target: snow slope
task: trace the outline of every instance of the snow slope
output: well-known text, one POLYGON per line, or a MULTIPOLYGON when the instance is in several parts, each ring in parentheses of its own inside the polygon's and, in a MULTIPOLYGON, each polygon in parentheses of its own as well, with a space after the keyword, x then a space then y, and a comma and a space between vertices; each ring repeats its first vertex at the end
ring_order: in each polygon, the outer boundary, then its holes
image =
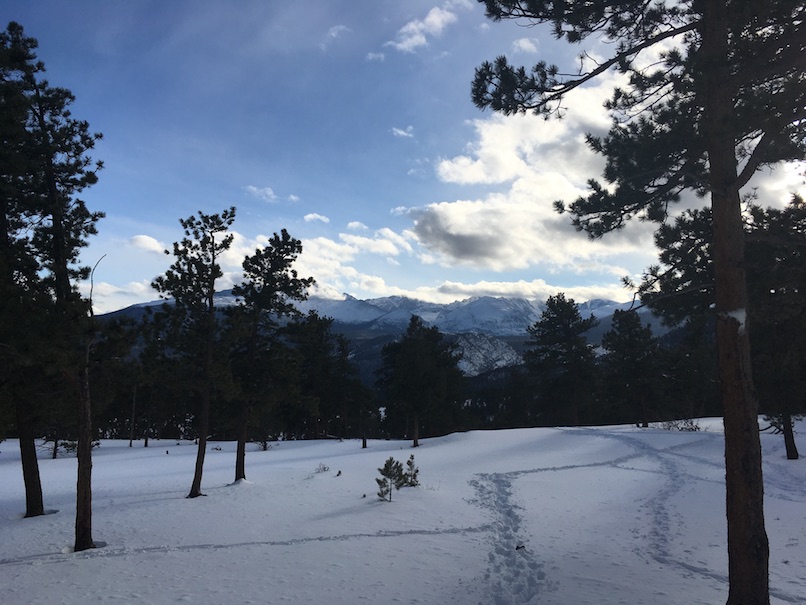
MULTIPOLYGON (((483 431, 426 440, 414 451, 404 442, 372 441, 364 451, 356 441, 281 442, 265 452, 251 450, 247 457, 247 482, 233 485, 234 443, 210 443, 203 483, 207 498, 185 499, 192 478, 195 445, 153 440, 149 448, 105 441, 94 455, 94 538, 105 546, 81 553, 71 553, 74 517, 75 459, 41 460, 46 506, 57 513, 23 520, 24 496, 16 442, 0 442, 0 582, 3 604, 144 603, 245 604, 249 603, 564 604, 724 604, 727 594, 721 421, 705 420, 699 433, 620 427, 483 431), (404 462, 414 452, 422 486, 395 491, 391 504, 376 499, 375 471, 391 455, 404 462)), ((781 437, 762 434, 773 604, 806 602, 806 461, 785 461, 781 437)))

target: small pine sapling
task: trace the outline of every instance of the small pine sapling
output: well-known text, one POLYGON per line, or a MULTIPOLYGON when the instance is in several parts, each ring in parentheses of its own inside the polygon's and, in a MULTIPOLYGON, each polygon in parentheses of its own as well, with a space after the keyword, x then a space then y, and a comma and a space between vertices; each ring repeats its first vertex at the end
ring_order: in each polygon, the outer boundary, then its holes
POLYGON ((404 486, 409 487, 415 487, 419 485, 418 476, 419 470, 414 461, 414 456, 412 453, 406 463, 406 469, 404 475, 404 486))
POLYGON ((384 467, 377 469, 381 475, 381 478, 375 478, 380 490, 376 493, 381 500, 392 501, 392 493, 393 489, 400 489, 404 481, 404 473, 402 464, 391 457, 385 461, 384 467))

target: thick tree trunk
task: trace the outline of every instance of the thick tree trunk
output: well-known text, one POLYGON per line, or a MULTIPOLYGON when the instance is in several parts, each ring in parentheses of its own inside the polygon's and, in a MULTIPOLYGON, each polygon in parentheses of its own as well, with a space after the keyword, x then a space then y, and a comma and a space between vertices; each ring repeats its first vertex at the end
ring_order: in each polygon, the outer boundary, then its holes
POLYGON ((92 538, 92 504, 91 485, 92 457, 91 453, 92 445, 91 407, 89 384, 89 369, 85 366, 81 371, 79 378, 77 460, 78 465, 76 518, 75 527, 75 544, 74 549, 76 552, 96 547, 92 538))
POLYGON ((729 571, 728 605, 769 605, 768 561, 769 549, 763 514, 763 485, 757 403, 753 389, 748 334, 746 323, 748 302, 744 262, 744 235, 737 178, 737 163, 731 123, 734 118, 733 89, 727 64, 728 38, 726 1, 703 1, 702 48, 701 66, 705 88, 705 132, 709 163, 714 235, 713 248, 717 321, 716 328, 719 380, 724 419, 726 473, 726 501, 729 571))
POLYGON ((799 453, 795 442, 791 415, 788 413, 782 413, 782 427, 784 438, 787 460, 795 460, 799 459, 799 453))
POLYGON ((44 509, 42 489, 37 457, 33 420, 29 407, 18 399, 15 404, 16 417, 20 448, 21 461, 26 498, 26 510, 25 517, 32 517, 44 514, 44 509))

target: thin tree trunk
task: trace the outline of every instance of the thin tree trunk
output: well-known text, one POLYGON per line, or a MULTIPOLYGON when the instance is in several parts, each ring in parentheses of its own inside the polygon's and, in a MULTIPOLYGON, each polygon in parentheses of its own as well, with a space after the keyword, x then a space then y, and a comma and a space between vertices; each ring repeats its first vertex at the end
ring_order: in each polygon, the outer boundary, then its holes
POLYGON ((789 460, 795 460, 799 459, 799 453, 795 442, 791 416, 788 412, 782 414, 782 427, 787 458, 789 460))
POLYGON ((245 469, 245 458, 248 429, 249 412, 250 406, 248 402, 243 402, 239 413, 237 433, 236 468, 235 466, 235 481, 246 480, 245 469))
POLYGON ((28 406, 18 399, 15 404, 16 417, 20 448, 21 461, 26 498, 26 510, 25 517, 32 517, 44 514, 43 497, 36 448, 33 420, 28 406))
POLYGON ((413 416, 413 426, 412 431, 413 439, 413 443, 412 447, 419 447, 419 416, 416 412, 413 416))
POLYGON ((130 422, 130 431, 129 448, 133 447, 135 418, 136 404, 137 384, 135 383, 133 388, 132 403, 130 422))
POLYGON ((198 429, 198 446, 193 479, 192 486, 187 498, 193 498, 205 495, 201 491, 201 486, 207 439, 207 435, 209 431, 209 421, 210 399, 211 397, 209 384, 204 387, 201 398, 201 408, 199 412, 198 429))
POLYGON ((91 405, 89 385, 89 368, 85 365, 79 377, 78 426, 77 458, 78 468, 76 521, 75 526, 75 544, 74 551, 78 552, 95 547, 92 537, 92 506, 91 483, 92 461, 91 451, 92 446, 91 405))
POLYGON ((705 132, 709 163, 714 235, 714 260, 718 370, 724 419, 726 475, 726 500, 729 576, 728 605, 769 605, 769 547, 763 512, 763 484, 757 404, 753 388, 748 335, 746 321, 748 302, 744 264, 744 236, 737 179, 737 163, 731 123, 735 118, 733 102, 734 92, 727 64, 728 49, 727 2, 711 0, 703 2, 702 47, 702 66, 705 85, 705 132))
POLYGON ((198 447, 192 486, 187 498, 193 498, 205 495, 201 492, 201 486, 209 423, 210 407, 212 395, 213 369, 213 355, 215 323, 213 297, 213 290, 211 286, 208 296, 208 311, 205 349, 203 385, 201 396, 201 403, 198 424, 198 447))

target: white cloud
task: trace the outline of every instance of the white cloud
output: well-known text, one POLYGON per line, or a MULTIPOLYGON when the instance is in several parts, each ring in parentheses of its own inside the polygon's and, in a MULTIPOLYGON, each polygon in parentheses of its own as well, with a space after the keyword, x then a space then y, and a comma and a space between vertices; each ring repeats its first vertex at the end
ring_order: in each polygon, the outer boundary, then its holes
POLYGON ((299 202, 300 199, 299 196, 298 196, 294 194, 290 194, 288 197, 288 200, 293 203, 299 202))
POLYGON ((548 121, 532 114, 509 116, 499 114, 470 122, 476 135, 464 154, 438 161, 437 174, 443 181, 466 185, 499 185, 498 190, 480 198, 433 203, 408 212, 416 219, 414 228, 419 244, 443 266, 463 266, 500 272, 538 267, 551 271, 593 272, 618 276, 625 275, 624 258, 641 259, 645 266, 656 259, 651 237, 653 225, 639 223, 631 224, 626 232, 616 233, 596 242, 575 231, 568 216, 557 215, 553 208, 554 200, 571 201, 587 192, 587 179, 600 176, 604 166, 603 159, 588 149, 584 143, 585 131, 606 132, 611 123, 600 102, 606 96, 601 87, 611 90, 612 80, 590 89, 577 91, 568 97, 566 119, 548 121))
POLYGON ((129 243, 136 248, 150 252, 154 252, 162 255, 168 247, 151 236, 145 235, 135 235, 129 239, 129 243))
POLYGON ((320 221, 324 223, 329 223, 330 219, 323 215, 316 213, 306 214, 303 218, 304 222, 320 221))
POLYGON ((427 46, 429 37, 433 37, 441 35, 445 28, 459 19, 452 9, 456 7, 470 8, 473 6, 467 1, 450 1, 443 3, 443 7, 433 7, 423 19, 416 19, 407 23, 398 31, 396 40, 385 44, 402 52, 413 53, 420 47, 427 46))
POLYGON ((397 137, 412 138, 414 137, 413 130, 413 126, 408 125, 405 130, 399 128, 393 127, 391 131, 394 136, 397 137))
POLYGON ((347 229, 357 231, 364 231, 368 230, 368 226, 359 221, 352 221, 347 224, 347 229))
POLYGON ((333 42, 338 38, 351 31, 350 28, 344 25, 337 25, 330 28, 327 33, 323 41, 318 45, 322 51, 326 51, 332 42, 333 42))
POLYGON ((244 186, 244 190, 251 195, 261 200, 269 202, 273 202, 277 200, 277 196, 271 187, 264 187, 260 188, 255 186, 250 185, 245 187, 244 186))
POLYGON ((370 61, 385 62, 385 54, 381 52, 369 52, 366 56, 366 61, 370 61))
POLYGON ((534 38, 521 38, 513 41, 512 48, 514 53, 520 53, 535 54, 539 52, 538 44, 538 40, 534 38))
POLYGON ((349 234, 340 234, 339 237, 344 243, 352 247, 357 253, 362 252, 386 256, 390 255, 392 256, 400 254, 400 251, 393 241, 383 238, 372 238, 349 234))

